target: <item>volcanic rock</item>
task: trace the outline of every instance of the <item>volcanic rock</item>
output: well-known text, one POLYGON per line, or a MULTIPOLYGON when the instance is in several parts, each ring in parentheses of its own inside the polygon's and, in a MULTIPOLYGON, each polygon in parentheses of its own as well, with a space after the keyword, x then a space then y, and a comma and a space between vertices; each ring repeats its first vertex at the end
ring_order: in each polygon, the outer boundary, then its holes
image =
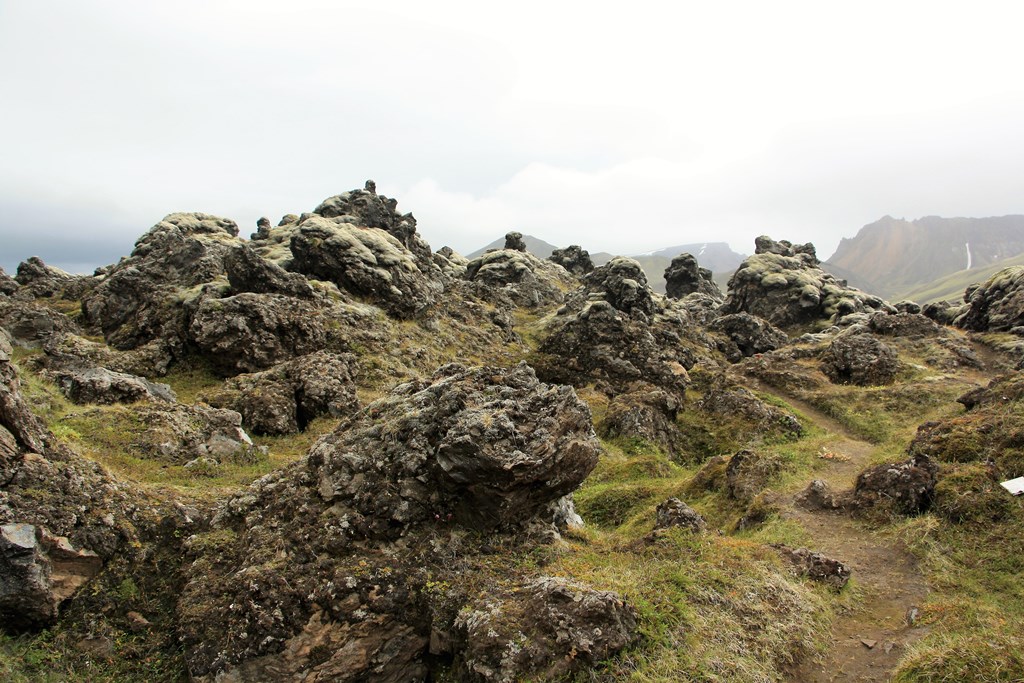
POLYGON ((505 234, 505 241, 504 250, 513 250, 523 252, 527 252, 527 247, 521 232, 513 231, 505 234))
POLYGON ((563 290, 576 284, 563 269, 548 261, 544 261, 524 250, 504 249, 490 251, 469 262, 466 267, 465 279, 479 284, 478 293, 482 299, 493 300, 496 294, 507 296, 515 305, 531 308, 561 302, 564 297, 563 290))
POLYGON ((27 346, 37 346, 56 334, 80 331, 77 325, 64 314, 34 302, 11 298, 0 299, 0 326, 7 330, 14 341, 27 346))
POLYGON ((821 362, 822 371, 836 384, 855 384, 861 386, 876 386, 890 384, 895 381, 897 375, 903 367, 895 351, 883 342, 870 334, 841 334, 835 338, 822 355, 821 362))
POLYGON ((55 378, 63 394, 76 403, 93 403, 97 404, 130 403, 142 400, 164 401, 173 403, 177 400, 175 394, 168 385, 149 381, 143 377, 109 370, 101 367, 71 369, 56 373, 55 378))
POLYGON ((721 309, 724 314, 746 312, 760 317, 780 327, 836 320, 851 313, 882 310, 893 313, 897 311, 880 299, 850 287, 819 267, 812 245, 790 245, 786 242, 775 242, 761 236, 757 242, 757 253, 745 260, 729 281, 729 294, 721 309))
POLYGON ((254 433, 275 435, 292 433, 303 430, 310 421, 322 415, 341 417, 350 415, 358 406, 354 389, 355 359, 353 355, 318 351, 277 365, 263 372, 239 375, 227 380, 222 387, 202 397, 212 405, 237 411, 242 415, 244 425, 254 433))
POLYGON ((246 292, 287 295, 303 298, 312 298, 314 291, 304 276, 294 273, 289 273, 272 261, 263 258, 247 245, 238 245, 226 253, 224 260, 227 276, 233 294, 246 292))
POLYGON ((9 295, 14 294, 20 285, 4 271, 3 268, 0 268, 0 295, 9 295))
POLYGON ((673 497, 658 505, 656 512, 655 530, 667 529, 673 527, 682 527, 698 533, 706 531, 709 527, 701 515, 679 499, 673 497))
POLYGON ((588 251, 583 249, 578 245, 571 245, 563 249, 555 249, 549 258, 553 262, 561 266, 570 273, 577 277, 581 277, 593 271, 595 267, 588 251))
POLYGON ((790 562, 797 574, 825 584, 837 591, 841 590, 848 582, 852 574, 852 570, 842 562, 828 557, 820 553, 810 551, 806 548, 792 549, 778 544, 776 547, 784 559, 790 562))
POLYGON ((665 271, 666 291, 668 297, 678 299, 692 293, 702 293, 721 302, 724 298, 718 286, 714 281, 712 272, 706 268, 700 268, 696 258, 692 254, 684 253, 675 257, 665 271))
POLYGON ((735 345, 742 357, 747 357, 772 351, 782 347, 789 343, 788 336, 776 327, 767 321, 747 313, 740 312, 716 317, 709 325, 710 329, 724 333, 735 345))
POLYGON ((911 515, 926 511, 933 503, 938 467, 927 455, 917 455, 902 463, 881 464, 867 469, 858 476, 852 497, 851 505, 858 509, 874 508, 891 509, 902 514, 911 515))
POLYGON ((776 456, 742 449, 730 458, 726 472, 726 485, 728 493, 733 499, 741 501, 749 501, 766 488, 771 480, 781 469, 781 463, 776 456))
POLYGON ((964 300, 967 304, 966 310, 959 311, 953 322, 956 326, 973 331, 1007 331, 1024 325, 1024 266, 1014 266, 1001 270, 983 283, 974 285, 965 292, 964 300))
POLYGON ((678 459, 685 451, 685 441, 675 422, 677 413, 680 407, 680 401, 672 395, 658 388, 647 385, 635 387, 633 391, 618 395, 610 402, 605 416, 599 426, 599 432, 603 437, 611 439, 622 437, 630 439, 641 439, 662 448, 672 459, 678 459))

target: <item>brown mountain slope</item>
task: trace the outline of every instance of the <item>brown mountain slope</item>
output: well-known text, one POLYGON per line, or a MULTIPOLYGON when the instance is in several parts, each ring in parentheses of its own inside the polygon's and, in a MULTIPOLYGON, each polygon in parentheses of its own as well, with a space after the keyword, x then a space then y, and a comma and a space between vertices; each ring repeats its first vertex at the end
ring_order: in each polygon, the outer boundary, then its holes
POLYGON ((862 228, 853 239, 843 239, 829 263, 856 274, 860 278, 873 284, 877 295, 889 298, 957 271, 991 264, 1024 252, 1024 215, 1010 215, 1000 217, 978 218, 944 218, 932 216, 910 221, 887 216, 862 228))

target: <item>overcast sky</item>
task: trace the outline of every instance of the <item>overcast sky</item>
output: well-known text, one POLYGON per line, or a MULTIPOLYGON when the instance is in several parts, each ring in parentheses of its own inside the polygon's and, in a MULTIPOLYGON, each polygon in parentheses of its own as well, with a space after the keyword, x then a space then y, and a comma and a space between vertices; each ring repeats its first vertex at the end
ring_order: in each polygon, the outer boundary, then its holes
POLYGON ((636 253, 676 244, 725 240, 737 251, 750 254, 756 234, 817 244, 821 256, 832 254, 840 238, 883 216, 985 216, 1024 212, 1024 56, 1019 34, 1024 12, 1013 2, 559 2, 345 2, 302 0, 186 1, 0 0, 0 264, 9 271, 30 254, 71 270, 86 271, 130 252, 135 239, 168 212, 202 211, 236 219, 247 237, 257 218, 311 210, 324 198, 362 185, 367 177, 418 219, 420 231, 435 249, 447 244, 466 254, 514 228, 561 246, 576 242, 593 251, 636 253))

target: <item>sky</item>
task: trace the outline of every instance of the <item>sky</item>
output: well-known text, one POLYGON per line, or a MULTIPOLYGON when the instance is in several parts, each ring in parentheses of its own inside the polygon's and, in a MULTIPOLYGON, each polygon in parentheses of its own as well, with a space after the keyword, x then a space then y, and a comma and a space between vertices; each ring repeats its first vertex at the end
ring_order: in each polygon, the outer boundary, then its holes
POLYGON ((31 254, 72 272, 86 272, 130 253, 134 241, 167 213, 199 210, 236 220, 247 237, 259 217, 310 211, 325 198, 375 180, 379 189, 417 217, 420 234, 432 245, 468 253, 514 229, 562 245, 631 255, 677 244, 724 240, 740 253, 751 253, 756 235, 816 244, 820 256, 829 256, 841 240, 881 217, 984 216, 1024 213, 1024 85, 1019 29, 1024 9, 1014 2, 646 2, 612 3, 518 0, 514 3, 217 0, 154 3, 116 0, 0 0, 0 265, 9 272, 31 254))

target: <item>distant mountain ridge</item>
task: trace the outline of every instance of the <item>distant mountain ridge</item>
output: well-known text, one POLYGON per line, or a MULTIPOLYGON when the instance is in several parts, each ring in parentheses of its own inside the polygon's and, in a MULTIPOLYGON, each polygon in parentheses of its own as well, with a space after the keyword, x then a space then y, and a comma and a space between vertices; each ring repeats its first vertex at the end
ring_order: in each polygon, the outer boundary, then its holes
POLYGON ((852 238, 844 238, 827 263, 850 275, 851 283, 887 299, 894 300, 925 287, 930 283, 960 271, 983 268, 1024 253, 1024 215, 1008 215, 999 217, 975 218, 948 218, 929 216, 911 221, 886 216, 876 222, 866 225, 852 238))
MULTIPOLYGON (((722 285, 739 266, 746 256, 733 251, 726 242, 708 242, 672 246, 641 254, 627 255, 640 263, 653 289, 665 293, 664 271, 674 257, 684 253, 689 253, 695 256, 700 266, 711 270, 722 285)), ((548 258, 557 247, 541 239, 525 234, 523 238, 529 252, 540 258, 548 258)), ((467 255, 469 259, 475 258, 490 250, 503 248, 506 240, 502 237, 467 255)), ((615 255, 605 252, 590 253, 595 265, 602 265, 615 255)))

